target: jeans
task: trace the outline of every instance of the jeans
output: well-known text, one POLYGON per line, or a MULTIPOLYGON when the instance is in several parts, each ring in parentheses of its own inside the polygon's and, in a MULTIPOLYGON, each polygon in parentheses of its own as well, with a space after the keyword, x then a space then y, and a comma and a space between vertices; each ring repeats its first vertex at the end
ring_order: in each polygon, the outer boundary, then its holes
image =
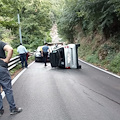
MULTIPOLYGON (((14 109, 16 107, 15 104, 13 94, 11 82, 11 79, 8 69, 0 66, 0 85, 2 86, 3 90, 5 93, 7 100, 9 104, 10 110, 14 109)), ((3 109, 3 105, 1 93, 0 95, 0 109, 3 109)))
POLYGON ((48 55, 48 52, 43 52, 43 57, 45 65, 46 66, 47 59, 48 55))
POLYGON ((20 54, 20 58, 22 66, 23 69, 24 67, 24 61, 25 63, 25 67, 27 67, 28 66, 27 61, 26 54, 24 53, 25 54, 20 54))

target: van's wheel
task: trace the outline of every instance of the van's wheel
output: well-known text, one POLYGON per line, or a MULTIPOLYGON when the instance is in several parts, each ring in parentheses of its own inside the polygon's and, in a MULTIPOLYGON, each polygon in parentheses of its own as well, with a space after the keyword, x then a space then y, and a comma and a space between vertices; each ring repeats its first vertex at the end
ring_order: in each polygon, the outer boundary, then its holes
POLYGON ((81 69, 82 68, 80 64, 78 67, 78 69, 81 69))

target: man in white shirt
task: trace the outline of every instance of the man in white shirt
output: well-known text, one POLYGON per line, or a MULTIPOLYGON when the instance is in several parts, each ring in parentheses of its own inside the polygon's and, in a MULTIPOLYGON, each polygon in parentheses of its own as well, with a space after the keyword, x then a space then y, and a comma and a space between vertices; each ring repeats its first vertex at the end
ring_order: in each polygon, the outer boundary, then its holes
POLYGON ((26 69, 28 65, 27 62, 26 55, 28 51, 27 50, 22 44, 21 42, 17 49, 18 54, 19 53, 22 66, 23 69, 24 67, 24 63, 25 61, 25 65, 26 69))

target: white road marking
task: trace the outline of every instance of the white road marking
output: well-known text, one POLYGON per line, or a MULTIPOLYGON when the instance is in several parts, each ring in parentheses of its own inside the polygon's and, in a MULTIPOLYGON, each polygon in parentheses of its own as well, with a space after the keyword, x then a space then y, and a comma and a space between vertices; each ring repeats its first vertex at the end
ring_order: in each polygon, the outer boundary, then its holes
POLYGON ((82 60, 80 59, 78 60, 92 67, 102 71, 115 77, 120 78, 120 76, 119 76, 115 74, 105 70, 95 66, 82 60))

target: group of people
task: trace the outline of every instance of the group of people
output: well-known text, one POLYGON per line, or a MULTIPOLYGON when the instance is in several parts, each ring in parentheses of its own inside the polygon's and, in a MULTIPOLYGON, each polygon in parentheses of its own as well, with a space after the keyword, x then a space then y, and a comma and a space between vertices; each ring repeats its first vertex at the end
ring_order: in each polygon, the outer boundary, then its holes
MULTIPOLYGON (((9 45, 8 45, 4 42, 0 41, 0 85, 5 93, 8 103, 9 103, 10 113, 12 115, 19 113, 23 110, 21 109, 23 108, 17 107, 16 106, 14 99, 12 87, 11 82, 11 77, 7 68, 8 68, 8 64, 13 54, 13 48, 9 45), (7 57, 5 53, 5 52, 7 52, 7 57)), ((19 53, 22 66, 22 68, 26 68, 28 67, 27 60, 27 56, 26 56, 28 52, 26 48, 20 43, 20 44, 17 49, 18 54, 19 53)), ((44 59, 45 66, 47 66, 46 61, 47 63, 47 59, 49 47, 48 48, 47 43, 45 43, 44 47, 42 49, 42 55, 44 59)), ((2 96, 0 93, 0 116, 2 116, 4 112, 3 104, 2 100, 2 96)))
MULTIPOLYGON (((17 49, 18 54, 19 53, 22 66, 23 69, 25 67, 26 69, 28 65, 27 62, 27 58, 29 55, 27 50, 22 44, 21 42, 17 49), (24 64, 25 64, 25 65, 24 66, 24 64)), ((50 52, 49 48, 47 43, 44 43, 46 44, 42 47, 42 51, 41 52, 45 66, 47 66, 46 62, 47 63, 48 52, 50 52)))

